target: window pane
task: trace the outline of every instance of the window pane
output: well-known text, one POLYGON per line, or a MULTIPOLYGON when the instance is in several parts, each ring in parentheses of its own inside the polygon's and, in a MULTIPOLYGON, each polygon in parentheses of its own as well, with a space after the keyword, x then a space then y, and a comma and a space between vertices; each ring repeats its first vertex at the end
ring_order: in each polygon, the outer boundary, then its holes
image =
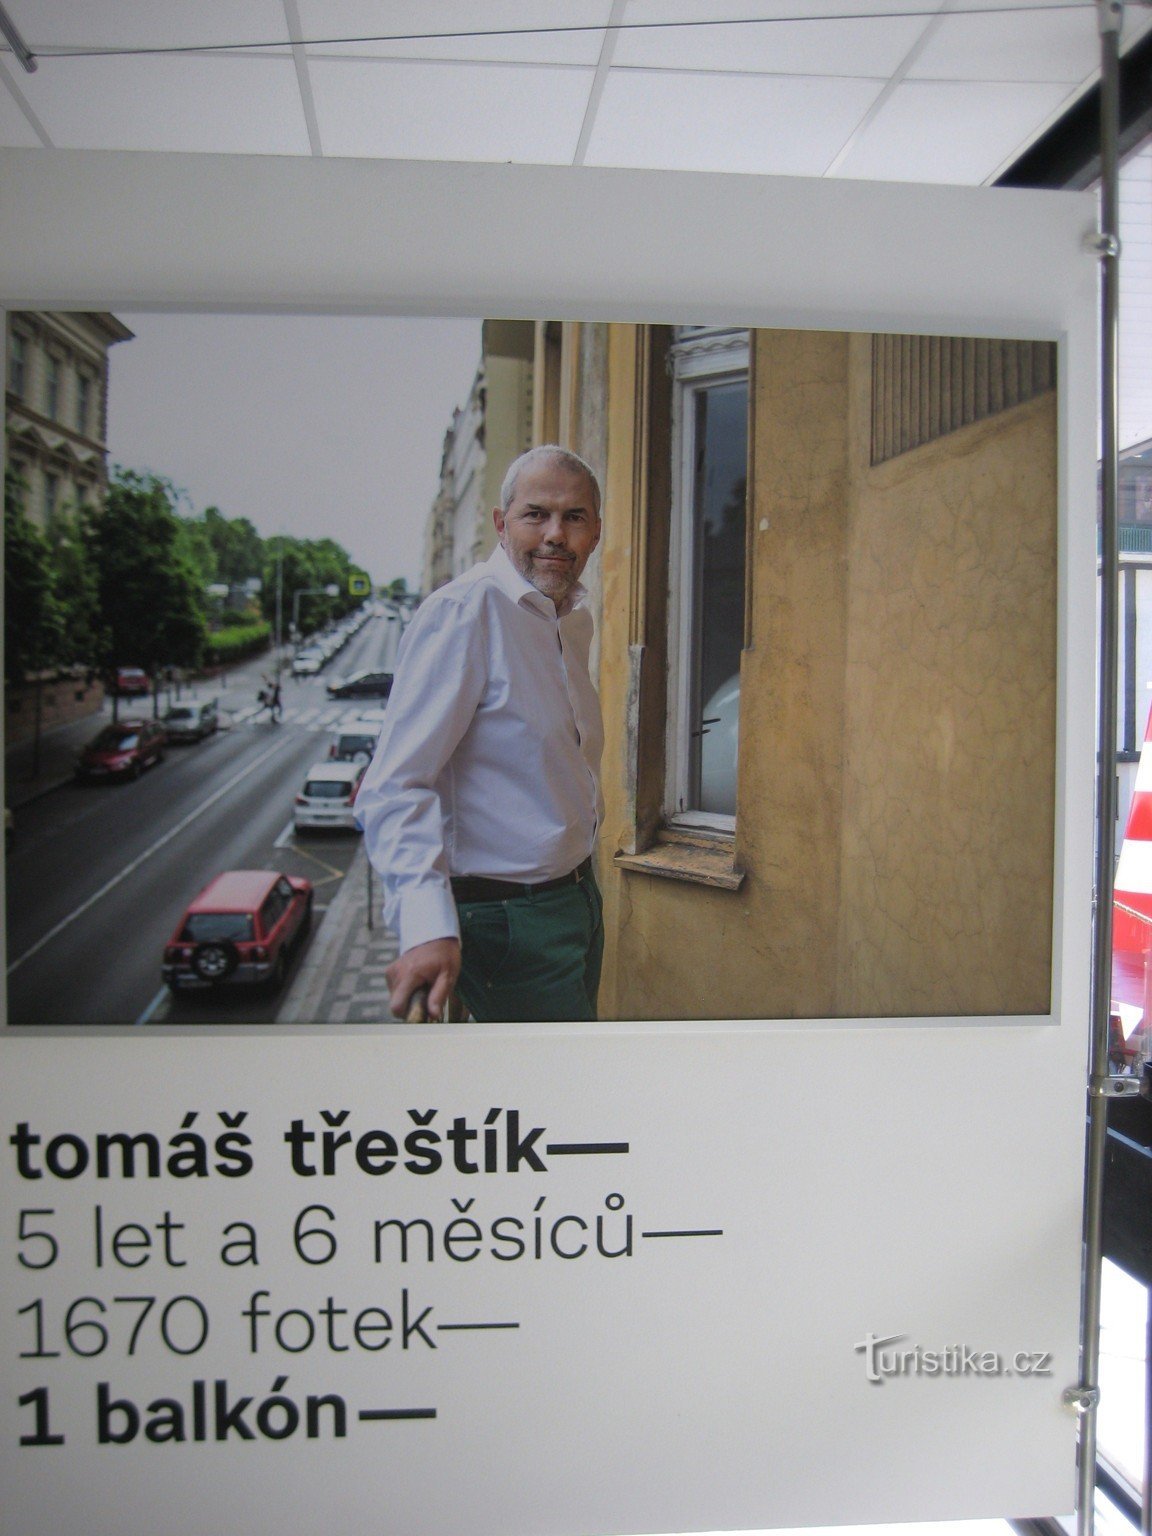
POLYGON ((60 379, 60 365, 57 359, 49 356, 46 366, 46 413, 53 421, 57 418, 59 407, 60 379))
POLYGON ((13 330, 10 334, 9 371, 9 387, 13 394, 22 399, 25 391, 27 349, 24 337, 13 330))
POLYGON ((695 396, 693 501, 695 570, 694 656, 692 681, 691 768, 692 806, 701 810, 734 816, 736 808, 736 761, 739 708, 739 660, 743 642, 746 527, 748 383, 742 379, 698 390, 695 396))

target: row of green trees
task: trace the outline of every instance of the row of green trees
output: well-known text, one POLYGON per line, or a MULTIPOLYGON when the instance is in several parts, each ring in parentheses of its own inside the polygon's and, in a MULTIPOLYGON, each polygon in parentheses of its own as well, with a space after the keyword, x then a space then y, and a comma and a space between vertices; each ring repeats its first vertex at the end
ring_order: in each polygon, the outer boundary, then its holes
POLYGON ((4 504, 5 570, 5 681, 11 686, 66 666, 106 675, 121 665, 139 665, 154 674, 168 668, 197 669, 210 657, 228 654, 228 630, 245 630, 267 640, 276 619, 279 590, 285 636, 295 591, 336 586, 339 596, 309 596, 301 613, 302 626, 313 629, 357 606, 364 599, 349 592, 350 577, 366 575, 333 539, 261 538, 247 517, 227 518, 215 507, 190 516, 180 513, 180 495, 166 478, 117 467, 102 507, 62 511, 42 530, 24 515, 25 484, 13 473, 6 474, 4 504), (245 606, 212 599, 210 586, 236 590, 259 581, 245 606))

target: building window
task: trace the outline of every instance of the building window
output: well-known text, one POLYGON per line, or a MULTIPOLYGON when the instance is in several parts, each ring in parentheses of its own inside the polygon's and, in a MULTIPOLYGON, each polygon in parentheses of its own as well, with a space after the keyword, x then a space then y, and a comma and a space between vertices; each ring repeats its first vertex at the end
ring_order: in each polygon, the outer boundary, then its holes
POLYGON ((20 333, 14 330, 9 335, 8 388, 17 398, 24 399, 27 379, 27 339, 20 333))
POLYGON ((680 328, 672 348, 673 401, 672 464, 673 534, 671 550, 667 815, 679 822, 730 830, 735 816, 740 690, 740 659, 744 636, 749 384, 747 331, 680 328))
POLYGON ((92 387, 92 380, 86 373, 80 372, 77 377, 76 412, 76 422, 77 430, 82 434, 87 435, 89 428, 89 422, 92 387))
POLYGON ((43 505, 45 526, 50 527, 56 514, 59 502, 59 478, 56 474, 46 473, 43 482, 43 505))
POLYGON ((58 418, 60 402, 61 367, 60 360, 54 356, 49 355, 46 360, 45 385, 45 411, 47 416, 54 420, 58 418))

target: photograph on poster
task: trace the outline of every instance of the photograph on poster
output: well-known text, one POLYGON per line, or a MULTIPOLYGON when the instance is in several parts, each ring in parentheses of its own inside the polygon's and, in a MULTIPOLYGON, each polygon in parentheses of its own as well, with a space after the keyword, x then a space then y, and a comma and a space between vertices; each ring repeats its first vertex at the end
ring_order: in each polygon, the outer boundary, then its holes
POLYGON ((387 710, 387 679, 420 596, 461 575, 496 546, 491 513, 507 466, 530 443, 567 443, 597 470, 603 493, 603 538, 583 577, 596 628, 591 660, 606 730, 597 865, 603 895, 605 959, 598 1014, 608 1020, 1047 1015, 1051 1007, 1056 676, 1057 391, 1053 342, 611 322, 136 315, 126 311, 9 314, 5 558, 28 573, 8 617, 5 717, 8 772, 7 1023, 25 1025, 388 1022, 383 968, 395 953, 347 804, 387 710))

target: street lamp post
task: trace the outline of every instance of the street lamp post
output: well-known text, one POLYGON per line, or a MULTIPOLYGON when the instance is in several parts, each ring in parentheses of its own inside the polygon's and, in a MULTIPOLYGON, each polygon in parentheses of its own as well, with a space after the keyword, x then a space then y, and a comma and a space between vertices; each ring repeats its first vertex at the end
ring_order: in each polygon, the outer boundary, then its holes
POLYGON ((340 592, 340 587, 333 583, 322 587, 296 590, 293 595, 293 608, 292 631, 295 644, 298 649, 299 631, 299 602, 302 597, 313 595, 326 595, 330 597, 337 597, 340 592))

